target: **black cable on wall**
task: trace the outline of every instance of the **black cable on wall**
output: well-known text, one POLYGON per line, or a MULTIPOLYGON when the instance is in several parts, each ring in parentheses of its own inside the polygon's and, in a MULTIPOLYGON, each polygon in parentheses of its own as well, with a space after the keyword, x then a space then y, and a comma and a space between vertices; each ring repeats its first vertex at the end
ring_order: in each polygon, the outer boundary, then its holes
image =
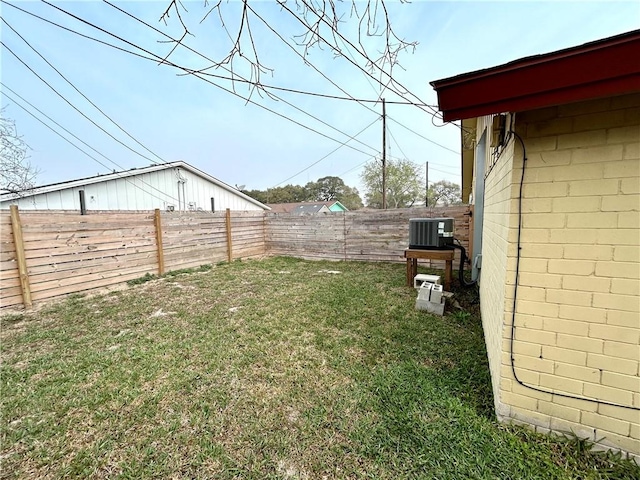
POLYGON ((521 252, 522 210, 522 205, 524 178, 527 160, 525 144, 522 138, 515 131, 511 130, 508 133, 518 139, 522 147, 523 153, 523 161, 522 170, 519 188, 518 203, 518 221, 516 261, 514 289, 510 341, 510 367, 515 380, 520 385, 526 388, 539 392, 558 396, 563 398, 567 398, 592 402, 631 410, 640 411, 640 407, 620 404, 583 396, 561 393, 554 391, 527 384, 519 378, 516 371, 514 355, 516 308, 517 302, 517 298, 521 252))

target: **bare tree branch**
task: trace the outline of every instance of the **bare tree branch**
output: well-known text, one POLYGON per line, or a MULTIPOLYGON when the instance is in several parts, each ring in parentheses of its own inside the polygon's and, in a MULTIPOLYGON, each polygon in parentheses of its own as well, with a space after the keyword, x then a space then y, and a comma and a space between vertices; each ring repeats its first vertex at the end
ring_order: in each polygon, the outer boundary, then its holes
MULTIPOLYGON (((392 73, 395 67, 401 67, 399 59, 401 53, 414 50, 417 44, 400 38, 393 29, 385 0, 366 0, 363 5, 357 0, 344 1, 340 0, 273 0, 280 6, 281 10, 296 18, 304 31, 292 37, 303 52, 303 58, 307 57, 311 49, 327 47, 337 57, 344 56, 344 48, 348 48, 347 43, 363 57, 365 64, 362 68, 377 76, 381 86, 399 88, 394 84, 392 73), (346 37, 345 32, 347 21, 353 21, 357 26, 358 41, 345 43, 346 37), (372 56, 368 51, 366 38, 379 37, 382 41, 382 47, 372 56)), ((262 51, 267 49, 256 44, 251 21, 257 15, 249 5, 250 0, 242 0, 242 8, 238 17, 232 19, 237 21, 237 32, 233 36, 228 28, 228 2, 218 0, 211 6, 208 0, 204 0, 205 13, 199 23, 204 22, 213 12, 217 13, 221 28, 225 31, 231 42, 231 47, 225 56, 199 71, 227 67, 231 72, 232 79, 236 75, 235 70, 241 67, 248 68, 251 86, 251 96, 254 92, 267 93, 262 86, 261 76, 274 71, 262 62, 262 51)), ((167 24, 174 12, 183 31, 182 35, 173 42, 173 47, 163 60, 168 59, 191 32, 181 14, 181 9, 186 12, 184 5, 178 0, 171 0, 159 19, 167 24)), ((409 93, 400 89, 402 95, 409 93)))
POLYGON ((4 108, 0 112, 0 190, 3 193, 11 193, 22 196, 30 192, 34 187, 36 178, 39 173, 38 169, 31 166, 28 160, 27 152, 29 148, 25 141, 18 135, 15 123, 12 119, 5 118, 4 113, 4 108))
POLYGON ((174 9, 182 27, 184 31, 183 32, 179 40, 175 43, 173 47, 170 51, 163 59, 159 64, 164 64, 169 57, 180 45, 183 41, 186 36, 191 34, 188 29, 184 22, 180 13, 180 7, 187 11, 183 4, 180 0, 171 0, 170 4, 165 11, 161 16, 159 20, 164 22, 167 26, 167 21, 170 17, 170 13, 171 9, 174 9))

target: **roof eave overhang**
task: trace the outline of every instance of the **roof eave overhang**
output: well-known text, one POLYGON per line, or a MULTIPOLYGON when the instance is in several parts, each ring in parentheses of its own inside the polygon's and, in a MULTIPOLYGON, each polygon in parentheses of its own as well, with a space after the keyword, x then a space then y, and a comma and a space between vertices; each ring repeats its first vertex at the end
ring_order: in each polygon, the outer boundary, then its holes
POLYGON ((439 107, 446 122, 504 112, 515 112, 591 99, 640 91, 640 62, 634 61, 640 54, 640 30, 553 53, 526 58, 496 67, 431 82, 437 92, 439 107))

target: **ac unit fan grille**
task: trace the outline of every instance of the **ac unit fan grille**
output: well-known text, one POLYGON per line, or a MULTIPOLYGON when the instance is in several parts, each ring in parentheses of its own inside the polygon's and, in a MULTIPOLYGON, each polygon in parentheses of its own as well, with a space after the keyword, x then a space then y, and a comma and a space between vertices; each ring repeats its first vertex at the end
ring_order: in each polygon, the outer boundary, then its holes
POLYGON ((428 219, 410 219, 409 224, 409 248, 414 249, 443 249, 450 248, 453 244, 454 218, 430 218, 428 219))

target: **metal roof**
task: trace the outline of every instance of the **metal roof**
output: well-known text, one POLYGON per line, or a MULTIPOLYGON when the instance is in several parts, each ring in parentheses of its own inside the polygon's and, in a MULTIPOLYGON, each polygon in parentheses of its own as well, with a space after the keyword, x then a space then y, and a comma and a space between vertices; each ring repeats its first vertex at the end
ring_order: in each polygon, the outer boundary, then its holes
POLYGON ((239 190, 194 167, 183 161, 177 161, 139 168, 133 168, 129 170, 104 174, 78 179, 44 185, 36 187, 29 193, 22 195, 11 193, 2 193, 0 196, 0 201, 7 201, 19 198, 27 198, 31 196, 58 191, 70 188, 81 187, 92 184, 140 175, 166 169, 175 168, 182 168, 244 199, 266 210, 270 210, 270 207, 245 194, 239 190))

